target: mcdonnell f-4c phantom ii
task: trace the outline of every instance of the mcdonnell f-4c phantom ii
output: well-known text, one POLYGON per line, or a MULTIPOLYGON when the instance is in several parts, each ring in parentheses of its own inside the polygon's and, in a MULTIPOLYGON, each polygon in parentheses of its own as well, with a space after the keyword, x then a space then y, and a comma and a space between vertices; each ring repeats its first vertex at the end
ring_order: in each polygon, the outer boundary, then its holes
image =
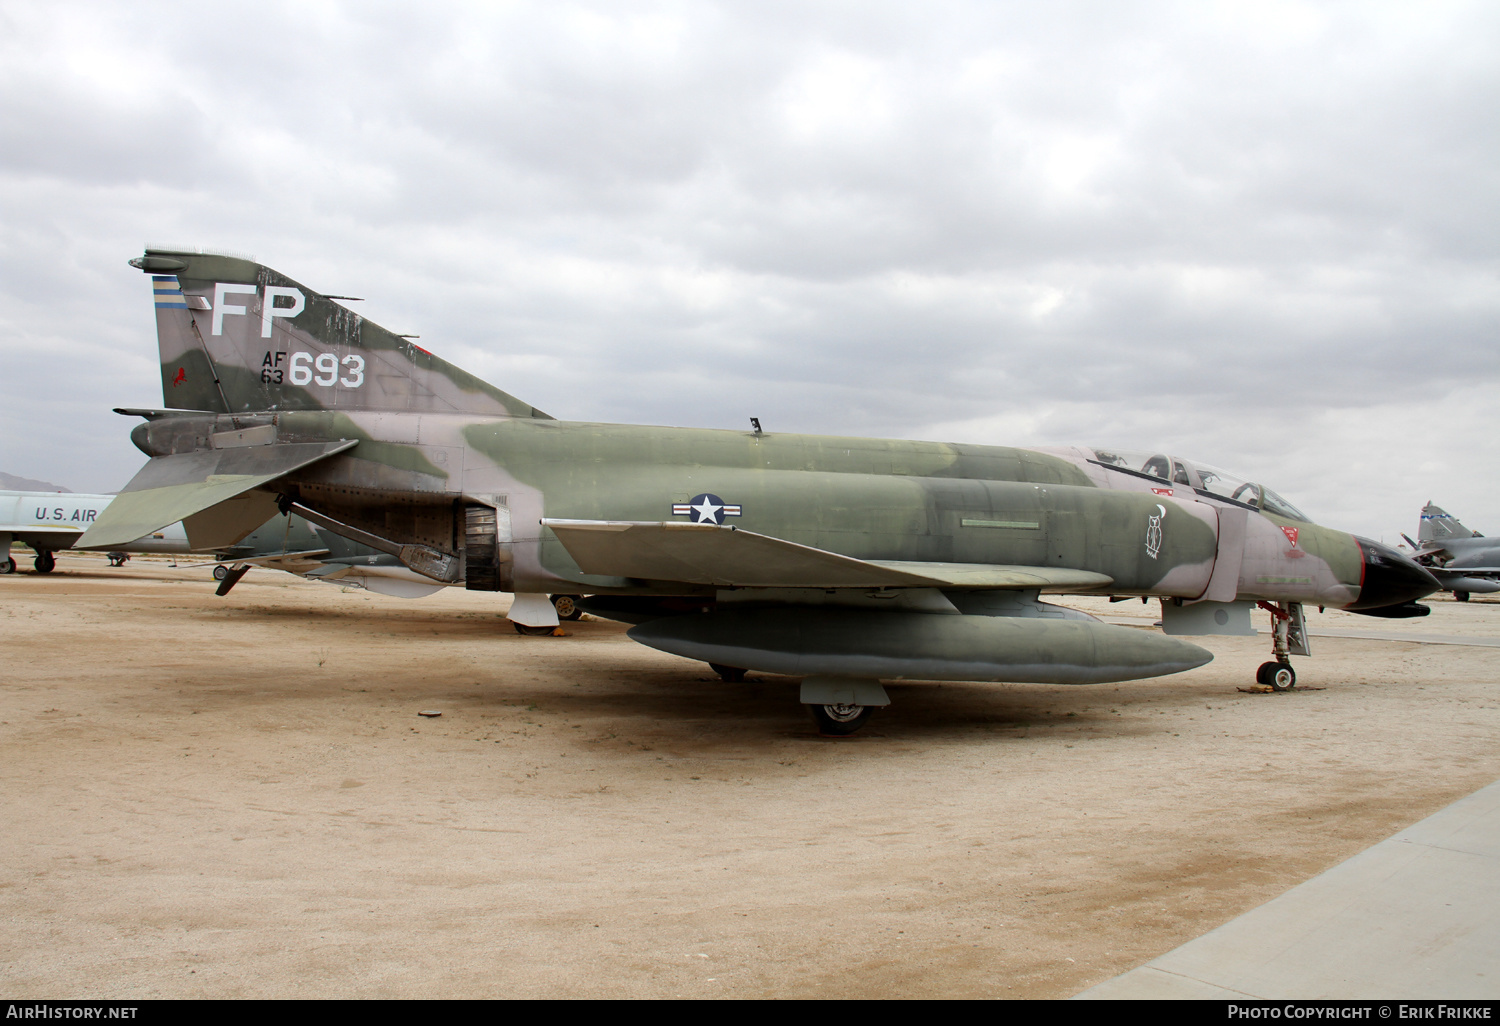
POLYGON ((1273 617, 1273 655, 1258 677, 1277 690, 1296 683, 1289 656, 1308 653, 1303 606, 1330 606, 1378 615, 1421 615, 1417 599, 1438 587, 1428 572, 1390 548, 1312 523, 1269 489, 1175 457, 1084 448, 1037 449, 874 439, 559 421, 352 312, 340 303, 251 260, 194 252, 148 250, 130 263, 152 277, 165 409, 120 409, 144 419, 130 437, 151 459, 82 540, 97 547, 181 519, 196 548, 228 545, 280 509, 384 552, 433 581, 514 595, 509 616, 522 631, 549 632, 558 623, 547 593, 582 594, 589 612, 633 624, 628 636, 653 648, 707 662, 731 681, 748 669, 801 677, 801 698, 826 734, 850 734, 889 699, 881 682, 896 679, 1086 684, 1160 676, 1203 665, 1213 656, 1180 635, 1254 634, 1250 611, 1263 605, 1273 617), (1162 602, 1164 633, 1117 626, 1040 598, 1056 593, 1156 597, 1162 602))
POLYGON ((1416 561, 1430 570, 1444 590, 1452 592, 1456 601, 1468 601, 1471 594, 1486 594, 1500 592, 1500 539, 1486 537, 1466 527, 1450 514, 1430 502, 1421 509, 1417 541, 1405 539, 1414 550, 1416 561))

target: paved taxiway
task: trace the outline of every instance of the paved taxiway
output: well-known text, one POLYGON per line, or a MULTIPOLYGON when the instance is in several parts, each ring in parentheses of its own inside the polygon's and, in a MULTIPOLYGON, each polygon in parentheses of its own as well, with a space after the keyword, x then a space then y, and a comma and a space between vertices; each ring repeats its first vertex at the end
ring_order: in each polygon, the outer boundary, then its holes
POLYGON ((1484 788, 1246 914, 1130 972, 1077 995, 1087 999, 1445 999, 1494 1000, 1500 988, 1500 782, 1484 788))
MULTIPOLYGON (((1241 692, 1270 647, 1266 639, 1206 639, 1217 661, 1176 678, 1092 687, 901 684, 864 734, 840 743, 815 737, 787 677, 724 686, 697 665, 630 644, 617 624, 579 622, 562 638, 521 638, 503 624, 495 598, 456 591, 408 603, 254 570, 226 599, 215 599, 205 571, 138 559, 121 570, 66 552, 56 574, 0 577, 0 985, 12 996, 366 996, 1070 996, 1141 966, 1255 909, 1500 778, 1500 666, 1488 647, 1324 637, 1298 666, 1302 690, 1280 696, 1241 692)), ((1475 639, 1500 637, 1500 602, 1436 603, 1432 618, 1401 623, 1400 632, 1475 639)), ((1386 627, 1332 612, 1311 622, 1316 631, 1386 627)))

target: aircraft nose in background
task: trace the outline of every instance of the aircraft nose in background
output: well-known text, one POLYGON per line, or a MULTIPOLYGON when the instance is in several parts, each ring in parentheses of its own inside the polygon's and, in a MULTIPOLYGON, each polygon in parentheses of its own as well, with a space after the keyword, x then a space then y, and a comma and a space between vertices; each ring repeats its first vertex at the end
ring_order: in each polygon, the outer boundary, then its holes
POLYGON ((1417 599, 1440 589, 1439 583, 1434 576, 1411 559, 1391 548, 1368 539, 1356 537, 1364 562, 1362 587, 1357 602, 1346 608, 1357 611, 1397 606, 1417 599))

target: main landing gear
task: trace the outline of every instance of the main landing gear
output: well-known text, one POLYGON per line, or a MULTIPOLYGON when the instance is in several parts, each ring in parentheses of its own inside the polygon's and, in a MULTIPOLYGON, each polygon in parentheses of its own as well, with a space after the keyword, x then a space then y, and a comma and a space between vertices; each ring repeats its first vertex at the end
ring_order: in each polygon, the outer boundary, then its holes
POLYGON ((1296 674, 1290 663, 1290 654, 1310 655, 1302 606, 1298 603, 1270 603, 1261 600, 1258 605, 1270 613, 1272 620, 1273 650, 1274 661, 1264 663, 1257 669, 1256 682, 1277 692, 1291 691, 1296 685, 1296 674))
MULTIPOLYGON (((559 594, 548 596, 559 621, 575 621, 581 618, 583 611, 577 603, 583 596, 559 594)), ((512 620, 512 624, 517 633, 526 636, 547 636, 556 633, 557 627, 549 625, 531 625, 512 620)))
POLYGON ((551 595, 550 599, 560 620, 577 621, 582 615, 582 611, 577 602, 583 596, 573 595, 551 595))
POLYGON ((37 554, 34 560, 34 567, 37 572, 44 574, 52 572, 56 566, 56 561, 53 553, 49 550, 40 550, 37 554))
POLYGON ((838 703, 825 705, 809 705, 808 708, 818 728, 820 735, 838 737, 851 735, 863 727, 873 713, 873 707, 854 704, 838 703))
POLYGON ((890 700, 879 680, 816 676, 805 677, 801 686, 801 702, 808 707, 821 735, 831 737, 842 737, 852 735, 866 724, 876 707, 890 705, 890 700))
POLYGON ((109 566, 114 567, 122 567, 130 558, 127 553, 119 552, 109 552, 107 555, 109 566))
POLYGON ((11 574, 15 573, 17 566, 14 560, 7 555, 3 560, 0 560, 0 574, 11 574))

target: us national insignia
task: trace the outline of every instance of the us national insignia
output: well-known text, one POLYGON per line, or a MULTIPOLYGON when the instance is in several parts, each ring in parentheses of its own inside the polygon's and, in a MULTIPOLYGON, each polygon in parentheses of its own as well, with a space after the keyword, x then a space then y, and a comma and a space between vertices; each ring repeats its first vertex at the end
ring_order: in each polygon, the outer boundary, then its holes
POLYGON ((738 505, 725 504, 721 498, 710 493, 704 493, 696 496, 689 503, 674 503, 672 507, 673 515, 686 515, 692 517, 691 523, 702 523, 723 524, 725 516, 741 516, 742 507, 738 505))

